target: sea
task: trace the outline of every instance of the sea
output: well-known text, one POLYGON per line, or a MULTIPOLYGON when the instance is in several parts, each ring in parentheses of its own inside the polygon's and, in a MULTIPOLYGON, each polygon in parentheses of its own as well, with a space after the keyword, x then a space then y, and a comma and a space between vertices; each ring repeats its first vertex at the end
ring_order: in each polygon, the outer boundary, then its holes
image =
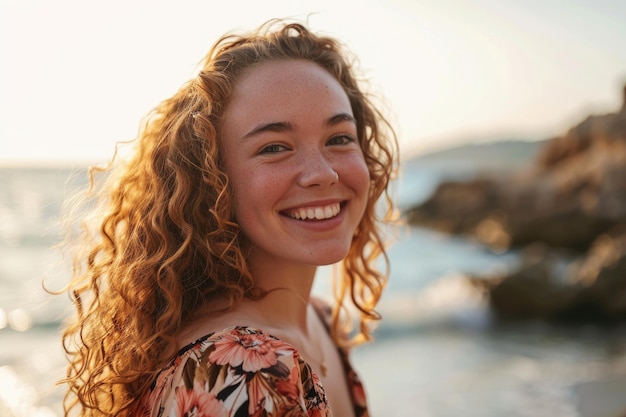
MULTIPOLYGON (((626 408, 626 332, 625 327, 593 324, 553 324, 537 321, 518 323, 503 322, 491 313, 484 299, 466 281, 467 274, 489 276, 515 267, 520 256, 516 252, 494 253, 470 240, 403 225, 389 230, 394 242, 389 251, 391 266, 390 280, 379 306, 383 319, 376 329, 375 340, 354 350, 352 360, 365 383, 372 417, 445 417, 460 416, 501 417, 618 417, 626 408)), ((61 235, 58 219, 63 200, 75 189, 86 184, 85 167, 81 166, 0 166, 0 417, 61 417, 64 391, 56 382, 64 376, 65 360, 58 329, 71 307, 67 295, 51 295, 43 289, 42 282, 50 289, 61 288, 68 276, 68 264, 53 247, 61 235)), ((463 179, 476 174, 472 168, 454 169, 448 167, 413 164, 404 169, 394 189, 394 198, 401 211, 427 198, 440 181, 450 178, 463 179)), ((322 296, 328 293, 330 268, 321 268, 314 289, 322 296)))

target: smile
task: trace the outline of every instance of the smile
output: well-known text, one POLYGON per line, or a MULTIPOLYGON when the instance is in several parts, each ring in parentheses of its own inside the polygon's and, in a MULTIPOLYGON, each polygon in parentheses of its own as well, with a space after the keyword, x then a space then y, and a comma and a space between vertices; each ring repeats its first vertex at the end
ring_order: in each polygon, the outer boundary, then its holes
POLYGON ((340 203, 335 203, 330 205, 315 207, 305 207, 288 211, 284 214, 294 219, 301 220, 323 220, 331 218, 336 216, 341 210, 340 203))

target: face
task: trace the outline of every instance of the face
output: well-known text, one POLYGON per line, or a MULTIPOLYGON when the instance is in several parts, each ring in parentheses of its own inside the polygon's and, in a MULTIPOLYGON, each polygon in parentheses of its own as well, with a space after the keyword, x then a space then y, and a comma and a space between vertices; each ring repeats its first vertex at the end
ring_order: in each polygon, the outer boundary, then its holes
POLYGON ((346 256, 354 233, 363 215, 367 203, 369 186, 369 173, 356 134, 356 127, 348 97, 340 85, 331 74, 314 63, 302 60, 288 60, 261 64, 245 72, 237 82, 226 110, 221 128, 221 142, 224 165, 232 186, 236 220, 251 247, 249 261, 253 268, 261 263, 274 267, 291 264, 324 265, 337 262, 346 256))

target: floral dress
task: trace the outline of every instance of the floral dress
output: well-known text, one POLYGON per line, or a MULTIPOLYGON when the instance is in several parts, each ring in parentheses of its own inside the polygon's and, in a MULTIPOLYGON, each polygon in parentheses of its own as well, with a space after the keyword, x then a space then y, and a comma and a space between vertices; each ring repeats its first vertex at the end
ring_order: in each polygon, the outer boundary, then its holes
MULTIPOLYGON (((258 329, 238 326, 210 334, 183 348, 168 366, 159 373, 151 388, 143 398, 142 405, 143 416, 158 417, 241 417, 246 416, 281 417, 294 416, 327 417, 332 416, 324 389, 319 378, 294 347, 258 329)), ((339 350, 347 377, 356 417, 367 417, 368 413, 363 386, 350 364, 346 352, 339 350)))

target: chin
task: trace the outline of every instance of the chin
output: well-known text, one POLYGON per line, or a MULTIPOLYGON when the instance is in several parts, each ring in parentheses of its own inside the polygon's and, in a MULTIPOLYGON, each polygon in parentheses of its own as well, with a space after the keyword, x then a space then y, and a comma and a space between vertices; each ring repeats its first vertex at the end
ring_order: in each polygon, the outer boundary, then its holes
POLYGON ((321 256, 319 254, 314 258, 316 258, 313 263, 318 266, 325 266, 334 264, 344 260, 348 253, 348 250, 336 250, 334 251, 329 251, 329 253, 321 256))

